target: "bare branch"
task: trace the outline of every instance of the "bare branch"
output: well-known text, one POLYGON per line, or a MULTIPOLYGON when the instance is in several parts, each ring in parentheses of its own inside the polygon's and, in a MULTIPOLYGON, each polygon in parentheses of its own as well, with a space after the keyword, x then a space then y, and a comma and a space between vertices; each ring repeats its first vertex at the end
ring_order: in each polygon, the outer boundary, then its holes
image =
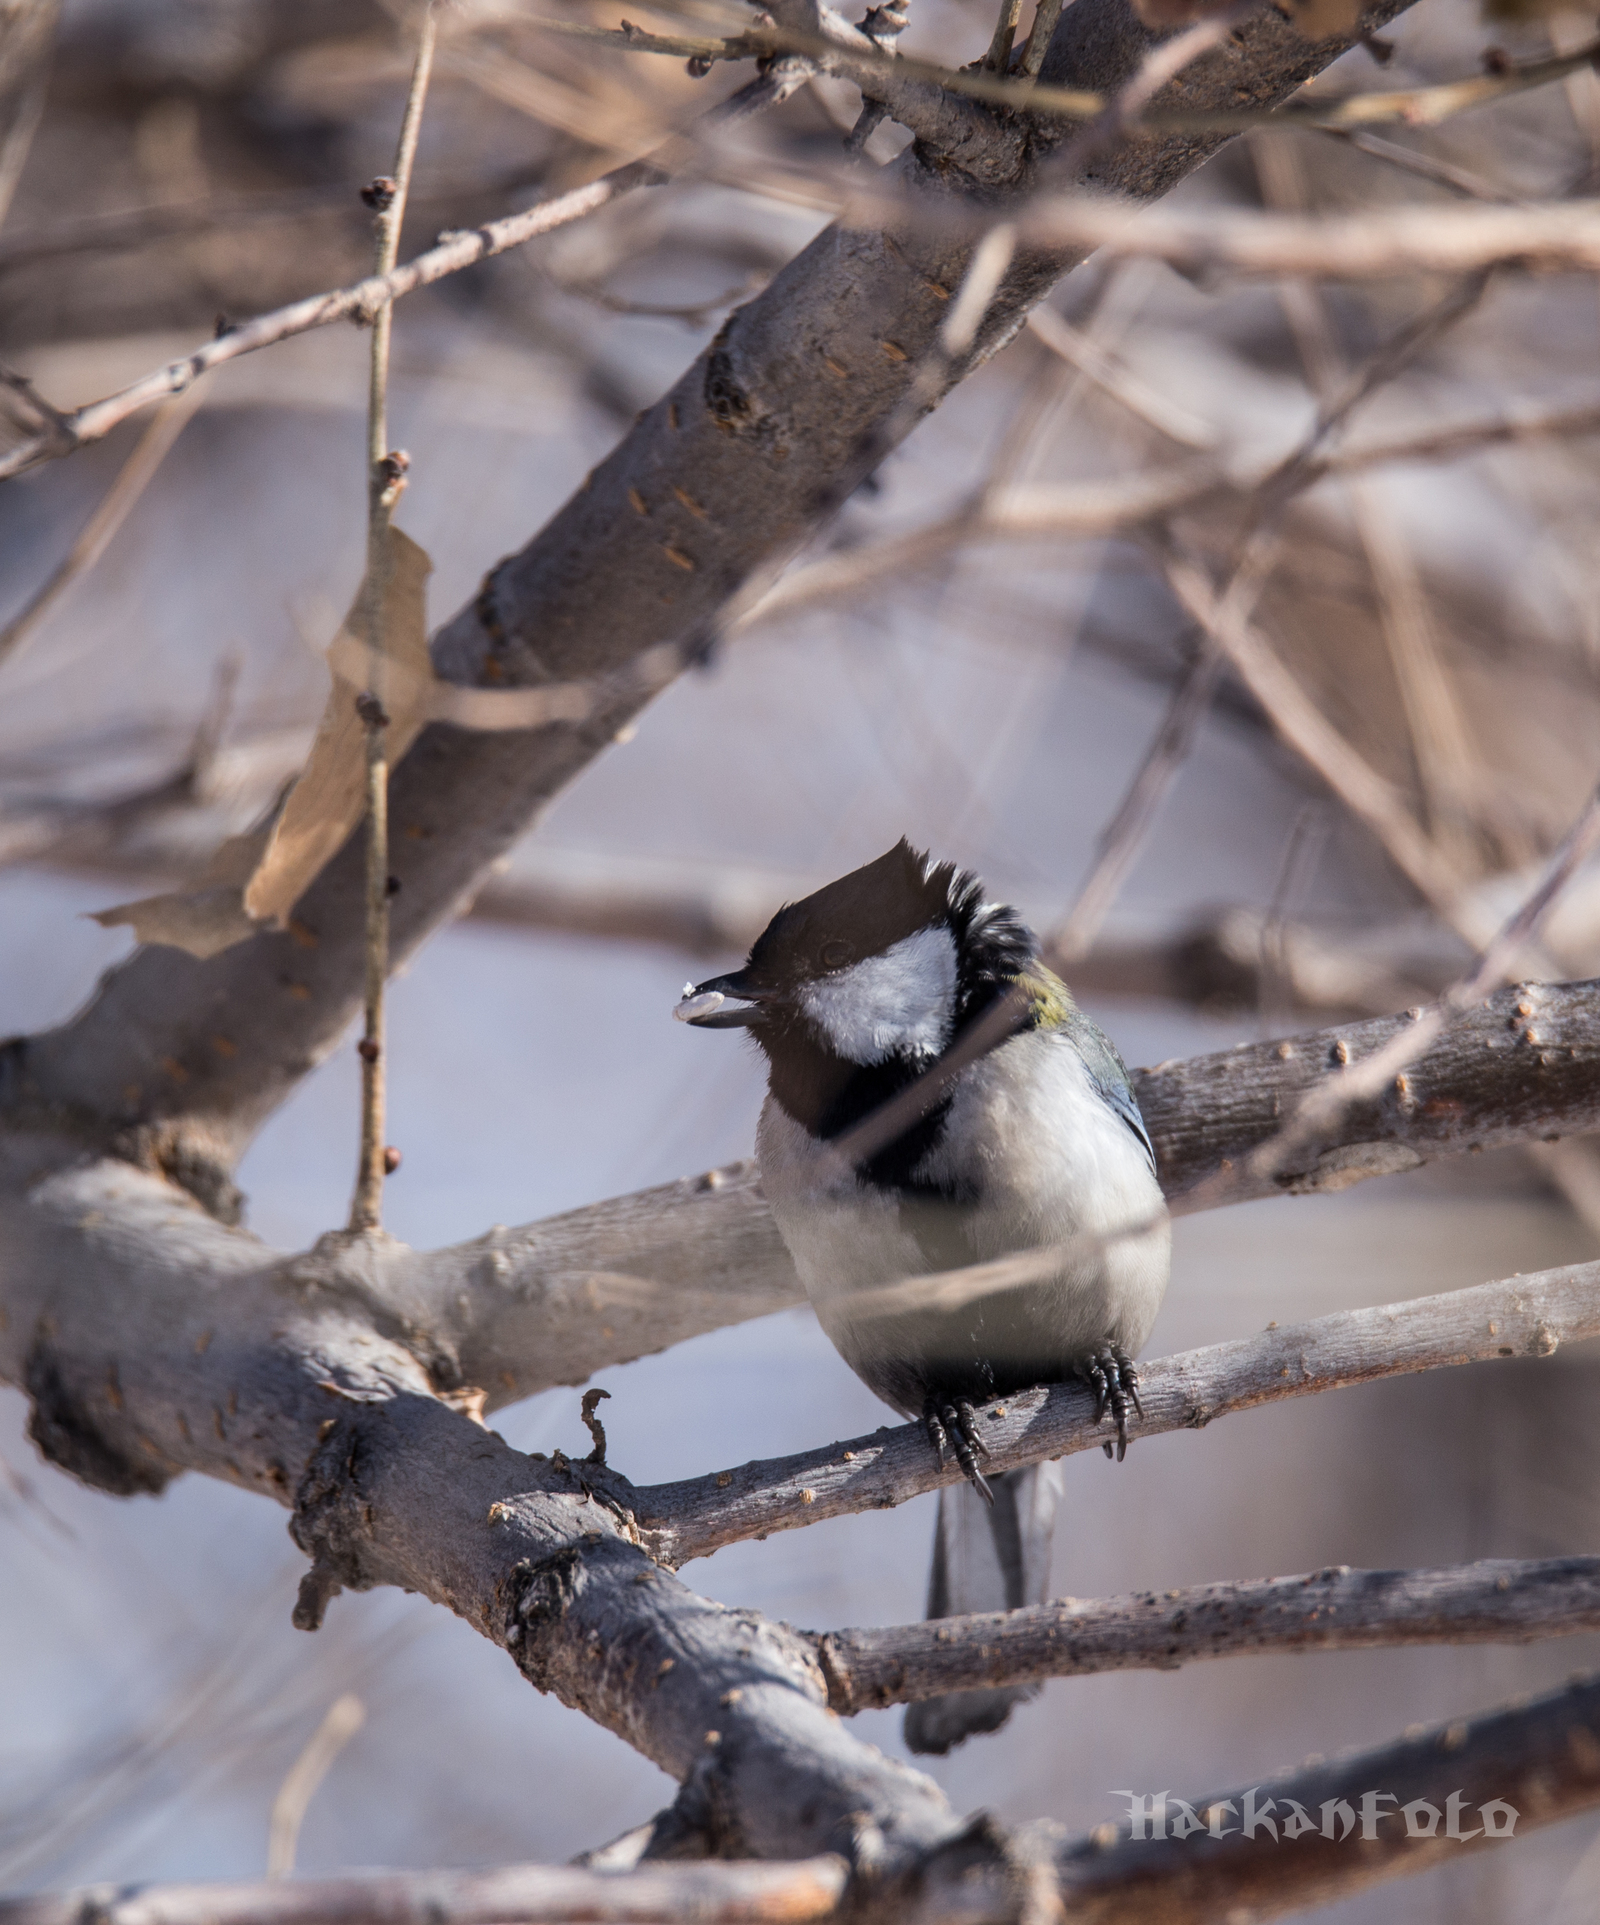
MULTIPOLYGON (((385 299, 372 315, 365 481, 367 531, 363 608, 369 657, 364 691, 357 704, 365 735, 365 951, 359 1155, 349 1219, 351 1231, 375 1230, 381 1225, 383 1189, 392 1154, 385 1142, 387 1070, 385 1060, 385 993, 389 967, 389 763, 386 652, 381 640, 390 573, 392 514, 406 481, 409 459, 388 449, 387 406, 393 302, 385 299)), ((383 280, 395 265, 437 42, 437 21, 433 0, 425 0, 392 177, 372 182, 363 193, 375 209, 374 278, 383 280)))
POLYGON ((1119 806, 1098 840, 1094 865, 1071 908, 1046 941, 1044 954, 1053 967, 1069 972, 1089 954, 1122 883, 1140 851, 1153 819, 1186 756, 1222 673, 1223 656, 1214 645, 1207 645, 1196 655, 1170 698, 1168 709, 1119 806))
MULTIPOLYGON (((1588 1264, 1376 1308, 1342 1313, 1139 1366, 1143 1416, 1130 1423, 1130 1439, 1203 1426, 1220 1417, 1273 1402, 1415 1372, 1513 1356, 1551 1356, 1560 1344, 1600 1334, 1600 1264, 1588 1264)), ((964 1475, 953 1462, 940 1463, 920 1425, 906 1424, 807 1453, 632 1492, 628 1506, 656 1556, 675 1567, 731 1543, 861 1510, 895 1506, 964 1475)), ((982 1409, 986 1469, 1004 1471, 1101 1446, 1107 1429, 1094 1419, 1094 1394, 1087 1385, 1077 1383, 1027 1391, 982 1409)))
MULTIPOLYGON (((796 567, 740 620, 740 628, 854 597, 870 586, 925 565, 956 547, 991 541, 1092 540, 1135 531, 1159 519, 1204 505, 1257 494, 1280 464, 1243 477, 1229 474, 1223 464, 1197 461, 1086 483, 1009 485, 917 529, 796 567)), ((1299 470, 1298 485, 1308 488, 1330 475, 1354 475, 1383 465, 1455 459, 1503 445, 1533 444, 1549 438, 1600 435, 1600 403, 1522 412, 1365 443, 1312 457, 1299 470)))
POLYGON ((1159 555, 1170 588, 1183 609, 1202 629, 1270 717, 1276 730, 1374 836, 1417 890, 1452 927, 1458 918, 1466 879, 1417 824, 1399 792, 1371 766, 1327 720, 1254 625, 1236 608, 1231 597, 1217 594, 1202 563, 1178 544, 1151 536, 1151 545, 1159 555))
POLYGON ((1374 1175, 1415 1167, 1437 1155, 1497 1147, 1529 1136, 1581 1134, 1600 1126, 1600 984, 1555 987, 1523 983, 1450 1020, 1439 1038, 1387 1089, 1344 1111, 1330 1132, 1273 1175, 1247 1174, 1242 1166, 1314 1086, 1339 1077, 1348 1065, 1368 1059, 1423 1017, 1422 1009, 1134 1073, 1134 1088, 1157 1148, 1164 1190, 1176 1207, 1220 1175, 1230 1177, 1229 1201, 1271 1194, 1337 1190, 1374 1175))
MULTIPOLYGON (((664 150, 659 159, 632 161, 587 184, 527 210, 475 228, 441 235, 436 245, 405 264, 371 276, 347 288, 313 296, 230 327, 216 339, 108 397, 57 417, 50 431, 22 444, 0 458, 0 480, 36 463, 99 439, 122 421, 156 401, 185 392, 204 372, 243 355, 347 318, 365 323, 406 295, 593 214, 639 187, 664 184, 675 155, 664 150)), ((707 119, 715 124, 742 117, 782 99, 806 78, 805 70, 778 68, 713 110, 707 119)))
POLYGON ((1403 146, 1367 132, 1323 126, 1320 131, 1354 149, 1418 177, 1446 187, 1468 198, 1493 203, 1516 203, 1525 198, 1501 188, 1469 170, 1419 149, 1403 146))
POLYGON ((89 1890, 0 1900, 0 1925, 80 1925, 88 1909, 104 1925, 562 1925, 576 1917, 602 1925, 655 1925, 655 1921, 695 1921, 695 1925, 765 1925, 780 1920, 797 1924, 832 1915, 842 1895, 847 1868, 841 1857, 824 1856, 801 1862, 656 1864, 626 1874, 534 1864, 504 1866, 485 1872, 438 1871, 260 1884, 213 1884, 89 1890))
MULTIPOLYGON (((793 15, 819 11, 831 32, 808 31, 794 19, 723 38, 651 34, 629 24, 613 30, 539 15, 528 22, 545 31, 629 51, 689 58, 708 63, 764 57, 776 52, 807 55, 828 71, 858 84, 867 95, 888 95, 894 117, 913 130, 933 119, 937 95, 945 94, 1039 115, 1088 121, 1113 109, 1116 94, 1006 78, 998 51, 1003 41, 1008 54, 1016 11, 1005 0, 986 59, 973 68, 958 70, 901 53, 883 54, 867 36, 821 9, 786 9, 793 15)), ((1331 130, 1392 123, 1428 127, 1496 99, 1554 83, 1593 64, 1600 41, 1566 53, 1506 66, 1503 70, 1417 88, 1360 92, 1330 101, 1307 95, 1264 110, 1176 107, 1143 112, 1142 102, 1128 101, 1114 131, 1125 136, 1204 132, 1240 132, 1257 125, 1298 123, 1331 130)), ((1037 75, 1060 12, 1059 3, 1047 14, 1037 50, 1031 37, 1021 72, 1037 75)), ((1158 87, 1170 74, 1153 75, 1158 87)))
MULTIPOLYGON (((688 660, 710 644, 733 596, 806 542, 846 488, 881 456, 885 423, 910 429, 902 404, 968 267, 968 244, 942 240, 909 213, 888 235, 856 227, 826 232, 733 317, 698 362, 634 427, 533 544, 497 566, 477 597, 434 639, 434 663, 445 680, 490 689, 600 679, 664 645, 688 660), (815 340, 820 359, 797 364, 792 344, 815 340)), ((198 1193, 230 1208, 229 1164, 262 1119, 337 1038, 360 1001, 362 954, 355 851, 347 844, 295 909, 315 948, 274 933, 257 935, 202 963, 164 951, 142 951, 109 978, 81 1018, 18 1049, 17 1099, 41 1103, 85 1140, 134 1146, 157 1167, 184 1171, 198 1193), (210 1010, 230 1011, 229 1054, 216 1050, 210 1010)), ((396 963, 461 903, 549 797, 608 744, 653 691, 634 684, 589 720, 487 739, 433 726, 396 768, 390 792, 397 874, 391 936, 396 963)), ((1237 105, 1279 101, 1338 54, 1340 40, 1310 46, 1273 14, 1259 12, 1177 83, 1188 103, 1237 105)), ((974 224, 991 225, 1032 188, 1031 160, 997 176, 913 147, 892 170, 906 206, 969 211, 974 224)), ((1061 15, 1045 77, 1089 69, 1116 82, 1137 70, 1152 39, 1119 0, 1080 0, 1061 15)), ((1029 307, 1080 255, 1020 253, 966 356, 940 376, 946 390, 1008 339, 1029 307)), ((1104 156, 1095 169, 1107 185, 1150 199, 1193 171, 1221 137, 1144 141, 1104 156)), ((1399 0, 1380 0, 1365 20, 1370 29, 1391 16, 1399 0)))
POLYGON ((1193 413, 1158 394, 1090 336, 1069 323, 1052 308, 1042 303, 1029 315, 1028 328, 1040 342, 1135 416, 1174 442, 1197 450, 1216 446, 1217 432, 1193 413))
MULTIPOLYGON (((1163 1925, 1206 1925, 1231 1913, 1265 1919, 1346 1896, 1384 1880, 1421 1871, 1467 1848, 1481 1848, 1513 1833, 1483 1823, 1482 1808, 1501 1800, 1512 1807, 1515 1836, 1600 1804, 1600 1680, 1586 1678, 1534 1700, 1430 1729, 1387 1746, 1343 1756, 1251 1787, 1189 1801, 1201 1824, 1185 1838, 1164 1823, 1158 1844, 1147 1827, 1141 1840, 1129 1825, 1108 1825, 1060 1850, 1055 1862, 1070 1919, 1100 1925, 1135 1917, 1159 1918, 1163 1925), (1247 1835, 1243 1817, 1248 1795, 1257 1814, 1273 1799, 1274 1810, 1247 1835), (1404 1810, 1416 1801, 1415 1823, 1404 1810)), ((1506 1825, 1506 1812, 1497 1808, 1489 1824, 1506 1825)))
MULTIPOLYGON (((184 393, 173 397, 156 411, 116 477, 59 564, 22 607, 0 630, 0 666, 20 652, 33 631, 78 578, 92 569, 146 489, 179 436, 205 398, 205 383, 197 382, 184 393)), ((60 430, 70 435, 70 426, 60 430)))
MULTIPOLYGON (((199 1469, 294 1504, 293 1533, 312 1558, 296 1620, 312 1629, 338 1588, 400 1583, 448 1605, 512 1654, 525 1677, 624 1737, 685 1784, 676 1812, 710 1849, 729 1855, 784 1856, 836 1849, 879 1897, 902 1876, 931 1880, 967 1833, 931 1783, 885 1760, 828 1714, 826 1685, 810 1642, 783 1627, 697 1599, 663 1565, 756 1530, 806 1523, 857 1505, 897 1500, 942 1480, 924 1436, 909 1427, 777 1465, 643 1491, 602 1467, 523 1457, 471 1419, 453 1355, 416 1302, 384 1288, 393 1250, 383 1238, 334 1237, 289 1266, 264 1265, 259 1247, 192 1208, 175 1210, 168 1185, 114 1163, 81 1163, 2 1193, 11 1313, 0 1333, 0 1369, 34 1396, 33 1435, 53 1458, 104 1489, 154 1489, 181 1468, 199 1469)), ((1510 1352, 1546 1356, 1557 1342, 1600 1331, 1600 1265, 1313 1323, 1152 1366, 1145 1376, 1146 1431, 1184 1427, 1276 1397, 1510 1352)), ((1016 1397, 985 1420, 997 1468, 1099 1442, 1086 1392, 1076 1387, 1016 1397)), ((990 1865, 1003 1892, 1007 1851, 989 1838, 969 1869, 990 1865)))
MULTIPOLYGON (((183 393, 205 372, 240 356, 340 320, 368 318, 384 304, 593 213, 639 186, 658 184, 667 177, 658 169, 639 161, 523 213, 443 238, 438 245, 385 275, 370 277, 343 290, 314 296, 234 326, 213 341, 122 390, 63 416, 67 447, 76 448, 99 439, 124 420, 153 403, 183 393)), ((0 458, 0 480, 60 450, 58 444, 41 436, 0 458)))
POLYGON ((1293 1576, 1214 1584, 1095 1600, 1067 1598, 1017 1610, 949 1617, 905 1625, 814 1634, 833 1709, 843 1715, 963 1690, 1128 1669, 1174 1669, 1198 1660, 1267 1652, 1381 1648, 1428 1644, 1520 1643, 1600 1629, 1600 1557, 1568 1557, 1532 1561, 1490 1560, 1438 1570, 1376 1571, 1337 1567, 1293 1576))
POLYGON ((1529 272, 1592 272, 1600 267, 1600 215, 1591 203, 1540 203, 1517 207, 1404 206, 1349 215, 1292 216, 1233 212, 1131 212, 1109 203, 1059 201, 1030 210, 1018 220, 1024 239, 1037 246, 1101 249, 1118 258, 1153 258, 1195 277, 1217 269, 1252 276, 1300 275, 1349 280, 1478 273, 1494 267, 1516 267, 1529 272))

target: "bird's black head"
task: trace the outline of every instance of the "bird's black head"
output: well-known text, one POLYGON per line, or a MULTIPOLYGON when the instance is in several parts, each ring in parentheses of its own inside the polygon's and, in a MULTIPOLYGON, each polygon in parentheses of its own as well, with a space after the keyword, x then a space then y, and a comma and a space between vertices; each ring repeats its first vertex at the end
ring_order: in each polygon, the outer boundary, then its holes
POLYGON ((903 840, 883 856, 778 912, 752 948, 745 968, 688 990, 674 1013, 697 1027, 746 1027, 776 1066, 786 1057, 822 1057, 847 1065, 926 1064, 945 1050, 954 1034, 1037 959, 1037 943, 1014 910, 985 901, 981 881, 951 863, 934 861, 903 840))

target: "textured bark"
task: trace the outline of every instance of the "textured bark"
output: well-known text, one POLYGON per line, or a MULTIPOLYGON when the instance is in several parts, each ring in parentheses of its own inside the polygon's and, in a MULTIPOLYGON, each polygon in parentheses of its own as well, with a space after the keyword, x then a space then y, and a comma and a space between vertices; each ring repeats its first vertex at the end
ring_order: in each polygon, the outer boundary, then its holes
POLYGON ((1208 1202, 1234 1202, 1268 1194, 1336 1191, 1368 1177, 1416 1167, 1439 1156, 1484 1150, 1531 1138, 1580 1134, 1600 1126, 1600 982, 1565 985, 1520 984, 1501 991, 1479 1007, 1450 1017, 1440 1036, 1376 1099, 1353 1104, 1285 1168, 1260 1178, 1232 1174, 1288 1118, 1301 1095, 1375 1053, 1415 1020, 1414 1013, 1378 1018, 1134 1073, 1134 1087, 1156 1148, 1163 1189, 1176 1208, 1204 1184, 1208 1202), (1214 1179, 1229 1180, 1212 1194, 1214 1179))
MULTIPOLYGON (((655 1855, 845 1856, 860 1898, 934 1906, 934 1915, 1013 1915, 1020 1872, 1013 1845, 983 1824, 963 1825, 935 1786, 859 1741, 832 1713, 815 1645, 801 1634, 694 1596, 667 1567, 732 1539, 899 1499, 949 1479, 914 1426, 792 1460, 677 1485, 638 1490, 613 1469, 520 1455, 469 1415, 478 1405, 448 1347, 401 1294, 387 1302, 382 1280, 395 1248, 381 1237, 330 1237, 304 1258, 279 1263, 158 1178, 111 1159, 62 1167, 62 1144, 9 1142, 0 1193, 0 1244, 9 1258, 0 1375, 32 1393, 34 1438, 55 1461, 103 1489, 154 1490, 183 1468, 227 1478, 293 1507, 292 1533, 311 1559, 296 1620, 312 1629, 337 1590, 396 1583, 443 1603, 511 1654, 527 1679, 623 1737, 683 1784, 678 1804, 653 1833, 655 1855)), ((1144 1431, 1183 1427, 1281 1396, 1497 1354, 1550 1354, 1558 1342, 1600 1331, 1600 1265, 1312 1323, 1148 1367, 1144 1431)), ((1099 1442, 1085 1394, 1076 1387, 1020 1397, 984 1416, 996 1469, 1099 1442)))
POLYGON ((31 1171, 12 1153, 0 1201, 0 1247, 7 1251, 8 1313, 0 1332, 0 1376, 31 1391, 34 1439, 54 1461, 101 1489, 154 1491, 185 1468, 224 1478, 292 1508, 291 1532, 311 1560, 295 1619, 313 1629, 337 1590, 395 1583, 444 1604, 512 1655, 527 1679, 605 1725, 689 1787, 698 1848, 729 1856, 784 1858, 834 1851, 887 1877, 905 1873, 963 1827, 933 1783, 886 1760, 833 1717, 810 1644, 794 1632, 698 1598, 647 1555, 627 1514, 627 1481, 598 1467, 521 1455, 468 1415, 478 1400, 456 1394, 449 1357, 398 1308, 383 1316, 372 1308, 387 1239, 334 1237, 298 1263, 271 1264, 253 1240, 218 1223, 158 1179, 110 1160, 52 1172, 53 1146, 39 1145, 31 1171))
MULTIPOLYGON (((983 1818, 947 1837, 890 1893, 858 1870, 833 1917, 892 1916, 908 1925, 1011 1925, 1014 1920, 1056 1916, 1071 1925, 1216 1925, 1217 1919, 1263 1921, 1325 1903, 1594 1808, 1600 1799, 1600 1682, 1590 1677, 1541 1697, 1247 1787, 1182 1801, 1154 1792, 1139 1829, 1107 1822, 1085 1838, 1063 1840, 1060 1827, 1034 1822, 1008 1837, 983 1818), (1499 1839, 1483 1825, 1487 1806, 1499 1839)), ((769 1867, 776 1890, 750 1865, 624 1876, 524 1867, 485 1875, 435 1874, 275 1886, 160 1888, 144 1894, 104 1890, 20 1899, 0 1908, 2 1925, 178 1925, 395 1920, 532 1920, 555 1915, 637 1923, 686 1915, 663 1901, 695 1896, 694 1918, 779 1920, 821 1917, 831 1873, 826 1859, 769 1867), (518 1903, 518 1883, 567 1898, 565 1914, 518 1903), (484 1908, 499 1881, 509 1901, 503 1909, 484 1908), (745 1907, 727 1902, 730 1889, 748 1895, 745 1907)), ((659 1837, 676 1814, 665 1814, 653 1830, 659 1837)), ((869 1814, 856 1814, 870 1836, 869 1814)))
MULTIPOLYGON (((983 1821, 963 1822, 930 1780, 889 1762, 832 1716, 815 1645, 797 1632, 695 1597, 669 1567, 723 1542, 910 1495, 951 1477, 910 1428, 777 1464, 643 1491, 605 1467, 520 1455, 477 1421, 485 1406, 799 1294, 747 1170, 424 1258, 377 1237, 330 1236, 302 1257, 280 1258, 225 1222, 237 1209, 228 1171, 253 1130, 338 1037, 360 997, 360 848, 350 845, 301 901, 293 934, 258 936, 208 963, 148 950, 114 973, 83 1017, 0 1057, 0 1246, 7 1260, 0 1375, 31 1393, 33 1437, 52 1460, 104 1490, 153 1491, 188 1468, 275 1496, 311 1562, 296 1619, 312 1629, 338 1589, 398 1583, 447 1606, 511 1654, 525 1677, 626 1739, 684 1786, 651 1852, 785 1858, 835 1852, 851 1867, 851 1900, 949 1919, 1016 1916, 1041 1865, 983 1821)), ((648 697, 636 665, 661 643, 697 659, 739 588, 798 548, 914 422, 929 369, 941 392, 1002 343, 1075 252, 1037 250, 1019 258, 970 356, 946 367, 934 348, 975 215, 1002 216, 1048 177, 1051 133, 965 106, 901 167, 925 202, 963 215, 947 228, 830 229, 745 308, 529 547, 500 566, 434 643, 442 674, 486 686, 598 680, 603 697, 591 721, 498 738, 433 727, 396 772, 396 960, 467 900, 491 864, 648 697)), ((1281 1396, 1484 1356, 1541 1353, 1600 1328, 1593 1266, 1307 1326, 1150 1367, 1143 1430, 1173 1429, 1281 1396)), ((1326 1188, 1436 1153, 1596 1121, 1594 991, 1528 992, 1535 1024, 1471 1017, 1392 1104, 1351 1112, 1312 1162, 1274 1187, 1326 1188)), ((1287 1098, 1324 1074, 1328 1056, 1289 1053, 1151 1073, 1141 1087, 1179 1200, 1267 1135, 1287 1098)), ((1264 11, 1169 90, 1172 105, 1252 105, 1281 98, 1342 51, 1343 42, 1306 43, 1264 11)), ((1059 28, 1045 77, 1114 91, 1153 43, 1122 0, 1078 0, 1059 28)), ((1020 1397, 985 1417, 997 1469, 1101 1441, 1077 1388, 1020 1397)), ((1221 143, 1221 135, 1137 141, 1090 164, 1087 179, 1143 198, 1161 194, 1221 143)), ((1500 1727, 1500 1762, 1533 1737, 1567 1748, 1543 1795, 1552 1811, 1587 1796, 1583 1746, 1551 1721, 1500 1727)), ((1113 1848, 1059 1862, 1087 1906, 1148 1871, 1113 1848)), ((1348 1055, 1377 1045, 1365 1029, 1345 1033, 1348 1055)), ((1386 0, 1363 20, 1370 31, 1400 9, 1386 0)))
POLYGON ((1295 1576, 1215 1584, 1096 1600, 1066 1598, 1008 1612, 982 1613, 904 1625, 817 1634, 815 1640, 832 1707, 842 1715, 964 1690, 1126 1669, 1174 1669, 1197 1660, 1261 1652, 1382 1648, 1416 1644, 1515 1643, 1600 1629, 1600 1557, 1568 1557, 1532 1561, 1492 1560, 1440 1570, 1374 1571, 1337 1567, 1295 1576))
MULTIPOLYGON (((428 1254, 393 1246, 368 1260, 371 1310, 428 1331, 458 1382, 483 1387, 489 1410, 557 1383, 580 1383, 594 1372, 698 1334, 803 1301, 804 1294, 765 1204, 754 1163, 746 1162, 428 1254)), ((1296 1095, 1339 1067, 1335 1052, 1342 1042, 1356 1062, 1408 1021, 1388 1018, 1164 1066, 1135 1076, 1169 1196, 1178 1207, 1204 1183, 1204 1207, 1282 1189, 1297 1194, 1330 1191, 1441 1155, 1588 1130, 1600 1125, 1600 988, 1515 988, 1459 1019, 1407 1073, 1408 1094, 1353 1107, 1324 1143, 1270 1183, 1218 1183, 1278 1126, 1296 1095)))
MULTIPOLYGON (((623 675, 591 720, 498 737, 430 727, 395 772, 393 954, 398 963, 463 903, 548 800, 597 755, 648 696, 626 671, 661 643, 698 657, 735 592, 800 548, 915 420, 914 386, 928 366, 940 374, 931 402, 1005 342, 1051 284, 1083 258, 1083 250, 1035 250, 1019 258, 970 354, 951 367, 931 352, 968 245, 911 220, 898 232, 830 227, 744 308, 528 547, 491 570, 479 595, 434 638, 438 669, 451 680, 507 686, 623 675)), ((362 984, 361 849, 350 842, 297 906, 301 935, 263 933, 205 963, 167 949, 141 951, 106 980, 91 1007, 64 1028, 13 1046, 0 1097, 80 1140, 166 1170, 225 1217, 239 1206, 228 1172, 255 1129, 338 1038, 358 1005, 362 984)), ((958 152, 917 145, 899 166, 922 202, 998 218, 1046 179, 1060 123, 1018 129, 1010 112, 962 105, 958 152)), ((1264 105, 1281 100, 1346 49, 1348 40, 1304 41, 1273 11, 1262 11, 1172 84, 1161 101, 1188 107, 1264 105)), ((1112 92, 1127 82, 1154 41, 1124 0, 1081 0, 1061 16, 1043 78, 1112 92)), ((1219 134, 1129 141, 1089 163, 1084 180, 1145 199, 1168 191, 1224 141, 1219 134)), ((1362 17, 1368 31, 1402 11, 1399 0, 1381 0, 1362 17)))
MULTIPOLYGON (((401 1331, 425 1349, 443 1385, 481 1388, 488 1410, 712 1330, 803 1301, 804 1293, 766 1207, 753 1163, 746 1162, 433 1252, 417 1252, 389 1240, 353 1245, 335 1236, 293 1259, 195 1216, 181 1190, 151 1190, 174 1227, 173 1260, 185 1274, 263 1274, 316 1279, 382 1330, 401 1331)), ((1156 1144, 1164 1183, 1176 1205, 1204 1183, 1206 1206, 1279 1187, 1299 1194, 1333 1189, 1440 1155, 1593 1129, 1600 1124, 1600 987, 1514 988, 1458 1019, 1407 1073, 1409 1101, 1394 1095, 1347 1111, 1330 1142, 1269 1185, 1225 1190, 1211 1182, 1272 1133, 1301 1089, 1331 1073, 1341 1041, 1356 1061, 1406 1023, 1403 1017, 1341 1027, 1135 1073, 1136 1086, 1156 1144)), ((25 1153, 22 1168, 43 1168, 72 1146, 45 1144, 25 1153)), ((12 1273, 28 1294, 21 1264, 12 1273)))

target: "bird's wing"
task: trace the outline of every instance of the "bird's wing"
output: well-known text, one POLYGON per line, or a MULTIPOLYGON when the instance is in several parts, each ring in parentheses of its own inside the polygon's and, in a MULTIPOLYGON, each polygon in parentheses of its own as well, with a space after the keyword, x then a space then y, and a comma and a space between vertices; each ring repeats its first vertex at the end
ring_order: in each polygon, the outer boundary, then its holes
POLYGON ((1075 1008, 1061 1031, 1077 1048, 1096 1090, 1132 1132, 1144 1149, 1152 1174, 1156 1173, 1155 1150, 1136 1099, 1125 1067, 1115 1047, 1100 1029, 1075 1008))

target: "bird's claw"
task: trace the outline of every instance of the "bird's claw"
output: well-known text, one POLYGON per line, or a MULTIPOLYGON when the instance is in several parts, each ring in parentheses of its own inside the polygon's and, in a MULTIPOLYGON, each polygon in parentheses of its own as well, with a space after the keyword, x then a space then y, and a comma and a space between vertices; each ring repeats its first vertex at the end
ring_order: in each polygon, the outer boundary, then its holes
MULTIPOLYGON (((1143 1418, 1136 1367, 1128 1357, 1108 1346, 1092 1356, 1081 1366, 1079 1374, 1090 1384, 1095 1394, 1094 1422, 1100 1424, 1109 1408, 1117 1428, 1116 1461, 1125 1459, 1128 1444, 1127 1419, 1130 1408, 1143 1418)), ((1113 1456, 1113 1446, 1109 1440, 1102 1445, 1107 1457, 1113 1456)))
POLYGON ((977 1456, 990 1454, 977 1428, 977 1412, 967 1399, 930 1395, 924 1407, 923 1419, 927 1434, 940 1463, 944 1462, 948 1445, 964 1474, 989 1504, 994 1502, 993 1492, 977 1465, 977 1456))

